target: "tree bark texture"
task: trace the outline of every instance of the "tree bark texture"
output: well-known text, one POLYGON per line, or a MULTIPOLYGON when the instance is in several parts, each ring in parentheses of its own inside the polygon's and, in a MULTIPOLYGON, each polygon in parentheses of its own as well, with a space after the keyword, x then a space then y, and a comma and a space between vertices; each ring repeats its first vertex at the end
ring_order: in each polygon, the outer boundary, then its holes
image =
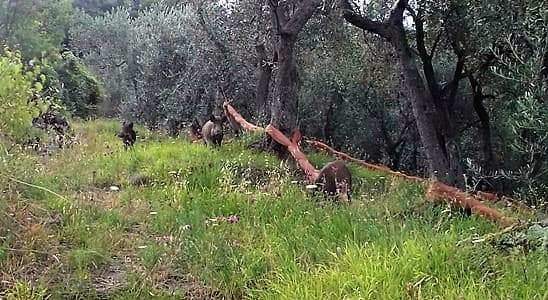
POLYGON ((484 95, 483 92, 482 87, 478 81, 474 76, 470 75, 469 80, 472 88, 473 98, 473 106, 480 120, 480 132, 482 139, 482 149, 483 163, 486 170, 490 171, 496 169, 496 161, 493 149, 491 137, 491 127, 489 115, 485 107, 483 102, 488 96, 484 95))
MULTIPOLYGON (((275 0, 268 0, 271 12, 274 27, 277 32, 277 40, 275 45, 277 60, 277 70, 275 86, 275 93, 271 105, 271 124, 281 131, 284 135, 289 136, 297 126, 298 99, 297 90, 297 73, 295 53, 295 44, 299 33, 320 4, 320 0, 306 0, 300 1, 293 13, 290 15, 288 4, 275 0)), ((282 154, 286 151, 285 147, 281 147, 278 143, 267 136, 267 143, 266 147, 282 154)))
POLYGON ((256 114, 257 117, 263 113, 265 109, 268 102, 270 83, 272 75, 272 63, 268 61, 266 50, 264 43, 255 45, 258 60, 257 73, 257 82, 255 96, 256 114))
MULTIPOLYGON (((398 60, 403 73, 410 98, 417 128, 429 163, 429 171, 431 176, 447 184, 458 186, 463 186, 464 182, 462 175, 458 148, 455 139, 455 135, 450 117, 446 100, 442 95, 429 61, 422 61, 425 69, 426 85, 420 74, 418 60, 414 50, 410 47, 403 23, 403 12, 409 8, 406 0, 399 0, 393 9, 388 20, 383 22, 375 21, 363 16, 356 14, 349 0, 341 0, 344 18, 351 24, 357 27, 380 36, 387 40, 394 48, 398 56, 398 60)), ((420 49, 420 40, 416 42, 420 49)), ((431 58, 428 57, 420 57, 427 60, 431 58)))

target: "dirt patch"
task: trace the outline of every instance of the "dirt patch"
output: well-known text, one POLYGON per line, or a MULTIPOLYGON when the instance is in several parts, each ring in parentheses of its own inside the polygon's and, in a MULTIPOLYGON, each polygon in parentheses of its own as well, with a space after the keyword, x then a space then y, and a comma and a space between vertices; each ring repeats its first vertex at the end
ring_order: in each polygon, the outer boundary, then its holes
POLYGON ((93 275, 92 280, 92 284, 98 296, 106 296, 120 289, 124 288, 126 280, 125 272, 120 265, 113 264, 93 275))
POLYGON ((171 274, 165 278, 165 280, 157 287, 164 291, 168 291, 170 294, 177 295, 182 295, 185 299, 194 300, 219 299, 225 299, 219 291, 207 285, 191 275, 179 275, 171 274))

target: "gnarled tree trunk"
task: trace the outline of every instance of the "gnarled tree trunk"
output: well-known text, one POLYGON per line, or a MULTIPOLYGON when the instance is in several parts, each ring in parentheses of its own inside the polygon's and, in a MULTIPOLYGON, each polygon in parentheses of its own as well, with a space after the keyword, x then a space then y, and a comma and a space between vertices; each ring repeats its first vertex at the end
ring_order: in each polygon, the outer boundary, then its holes
MULTIPOLYGON (((294 13, 290 14, 289 4, 283 1, 273 0, 269 0, 274 27, 277 32, 277 40, 275 44, 276 53, 278 61, 278 68, 276 76, 275 92, 271 105, 271 124, 281 131, 284 135, 289 136, 297 125, 297 114, 298 110, 297 103, 297 74, 295 54, 295 44, 299 33, 318 7, 321 1, 317 0, 304 0, 295 5, 294 13)), ((273 150, 279 154, 285 156, 287 150, 266 135, 265 140, 265 148, 273 150)))
MULTIPOLYGON (((344 18, 354 26, 383 37, 395 48, 409 94, 418 131, 428 159, 429 169, 431 176, 447 184, 458 186, 464 186, 461 168, 459 154, 451 119, 449 117, 447 98, 443 96, 435 79, 430 58, 425 55, 421 56, 426 77, 427 88, 420 74, 417 57, 414 50, 410 47, 403 23, 403 13, 409 8, 406 0, 399 0, 393 9, 388 20, 383 22, 375 21, 354 12, 349 0, 341 0, 344 18)), ((417 28, 417 36, 421 32, 422 28, 417 28)), ((420 48, 420 36, 417 42, 420 48)), ((420 22, 416 22, 420 27, 420 22)))
POLYGON ((417 64, 417 59, 409 46, 402 27, 391 42, 394 46, 399 56, 399 61, 405 77, 405 81, 411 100, 413 112, 422 144, 425 149, 429 164, 429 171, 432 176, 447 184, 461 186, 463 186, 461 174, 458 151, 456 147, 455 139, 446 105, 436 105, 435 100, 425 86, 419 71, 417 64))
POLYGON ((297 125, 297 85, 296 87, 297 75, 296 64, 294 52, 296 37, 281 35, 277 44, 278 62, 278 69, 275 86, 275 93, 271 108, 272 117, 270 122, 283 133, 288 136, 297 125))
POLYGON ((255 94, 256 116, 258 117, 263 114, 267 104, 269 95, 270 83, 272 75, 272 63, 268 61, 266 49, 264 42, 255 46, 256 51, 258 60, 257 73, 257 82, 255 94))

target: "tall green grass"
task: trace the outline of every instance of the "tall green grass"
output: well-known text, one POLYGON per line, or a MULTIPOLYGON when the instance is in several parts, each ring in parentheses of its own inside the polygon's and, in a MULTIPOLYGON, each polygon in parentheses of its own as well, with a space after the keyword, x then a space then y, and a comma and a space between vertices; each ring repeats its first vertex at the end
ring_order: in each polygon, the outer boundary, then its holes
MULTIPOLYGON (((233 141, 218 149, 161 136, 139 128, 138 143, 126 152, 115 135, 119 125, 115 122, 99 120, 76 125, 79 143, 45 158, 25 151, 14 151, 8 156, 0 154, 2 174, 54 191, 63 197, 0 177, 0 182, 4 184, 0 212, 11 217, 0 220, 0 295, 25 295, 44 286, 53 299, 109 297, 114 299, 209 297, 276 299, 429 299, 433 298, 454 299, 546 299, 548 256, 544 250, 535 250, 527 254, 501 251, 488 243, 471 243, 469 238, 499 230, 492 224, 476 217, 467 217, 444 208, 425 204, 421 186, 395 180, 351 165, 355 180, 354 200, 350 205, 326 202, 323 197, 308 195, 298 176, 286 164, 267 154, 248 150, 245 146, 253 137, 233 141), (237 215, 238 221, 232 224, 225 219, 237 215), (117 186, 120 191, 111 191, 110 186, 117 186)), ((330 158, 312 154, 312 161, 317 167, 330 158)))

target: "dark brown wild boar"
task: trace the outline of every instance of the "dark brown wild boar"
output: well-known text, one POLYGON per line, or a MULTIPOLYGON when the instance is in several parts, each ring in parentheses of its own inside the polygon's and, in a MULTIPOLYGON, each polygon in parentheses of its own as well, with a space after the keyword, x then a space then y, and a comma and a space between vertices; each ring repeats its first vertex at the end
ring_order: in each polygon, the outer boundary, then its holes
POLYGON ((222 142, 223 136, 223 124, 226 120, 226 116, 220 117, 216 117, 213 115, 211 115, 209 120, 203 125, 201 132, 204 141, 206 145, 216 146, 220 146, 222 142))
POLYGON ((318 177, 315 181, 315 183, 326 195, 331 196, 339 195, 342 196, 343 200, 350 202, 351 200, 352 176, 348 168, 344 162, 339 160, 327 163, 320 171, 318 177))
POLYGON ((119 138, 121 138, 124 144, 125 149, 127 150, 127 148, 133 146, 133 145, 136 141, 136 133, 133 128, 133 122, 123 122, 121 131, 118 135, 119 138))

